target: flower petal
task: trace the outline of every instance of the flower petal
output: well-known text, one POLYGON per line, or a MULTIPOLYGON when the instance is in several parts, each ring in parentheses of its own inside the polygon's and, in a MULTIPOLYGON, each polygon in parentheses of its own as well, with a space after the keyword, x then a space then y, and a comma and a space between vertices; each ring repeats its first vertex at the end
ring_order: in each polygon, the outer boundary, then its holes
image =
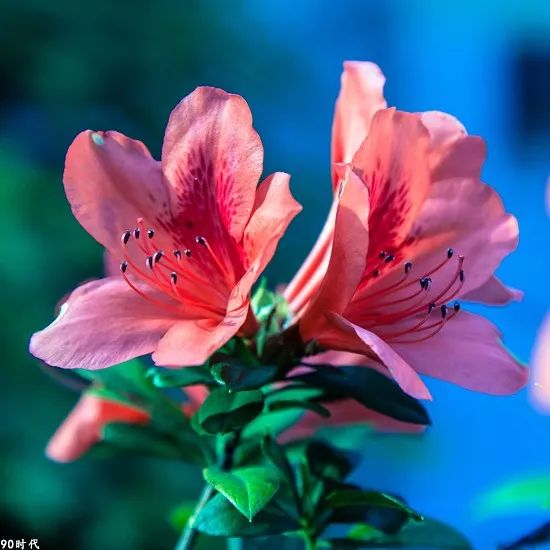
POLYGON ((33 355, 50 365, 66 368, 102 369, 151 352, 155 349, 158 342, 179 317, 147 301, 131 289, 120 277, 116 278, 112 277, 87 283, 76 289, 61 308, 60 314, 55 321, 43 330, 34 334, 31 339, 30 350, 33 355))
MULTIPOLYGON (((387 106, 383 93, 385 78, 378 66, 370 62, 361 62, 345 61, 341 80, 341 89, 336 104, 332 132, 332 163, 349 163, 368 133, 372 118, 375 112, 387 106)), ((339 181, 333 167, 333 186, 336 190, 339 181)))
POLYGON ((103 427, 108 423, 119 422, 134 424, 143 424, 148 422, 149 416, 146 412, 137 408, 123 403, 105 399, 91 393, 84 393, 74 408, 64 421, 50 440, 46 450, 47 457, 55 461, 65 463, 73 461, 79 458, 88 451, 91 446, 100 441, 103 427))
POLYGON ((484 318, 461 310, 457 315, 448 321, 440 332, 422 342, 403 344, 392 344, 397 353, 420 373, 443 379, 475 391, 501 395, 515 393, 527 383, 528 370, 510 355, 502 345, 501 336, 497 328, 484 318))
POLYGON ((63 179, 66 193, 74 215, 84 228, 99 242, 114 253, 116 257, 120 256, 120 237, 123 231, 135 228, 137 217, 143 217, 148 224, 168 207, 168 195, 163 183, 160 163, 154 160, 147 149, 141 142, 133 140, 117 132, 93 132, 88 130, 79 134, 72 143, 67 154, 63 179))
POLYGON ((155 363, 160 366, 176 368, 202 364, 216 351, 231 339, 239 330, 246 320, 248 309, 248 301, 237 310, 228 313, 222 321, 218 323, 208 320, 185 320, 173 325, 159 343, 152 357, 155 363))
POLYGON ((202 227, 210 225, 209 239, 222 238, 227 233, 239 242, 252 211, 257 183, 262 172, 263 150, 259 136, 252 127, 252 116, 245 100, 239 96, 227 93, 219 89, 207 87, 199 87, 179 103, 170 115, 166 131, 162 152, 162 165, 171 193, 173 208, 181 223, 189 227, 202 227))
POLYGON ((370 200, 369 227, 369 252, 368 265, 373 265, 380 262, 378 256, 382 250, 393 254, 397 252, 406 239, 428 193, 430 186, 429 157, 429 134, 418 115, 397 111, 393 109, 384 109, 377 112, 373 117, 369 133, 352 160, 353 170, 358 173, 368 188, 370 200))
POLYGON ((304 305, 309 305, 300 322, 300 333, 305 340, 315 338, 318 327, 326 322, 323 312, 330 311, 341 313, 349 302, 360 280, 365 268, 366 256, 369 245, 368 218, 369 206, 369 198, 367 189, 357 175, 350 171, 343 185, 337 208, 333 243, 329 263, 317 293, 312 297, 311 302, 304 301, 304 305))
POLYGON ((477 288, 462 296, 462 299, 472 302, 480 303, 490 305, 504 305, 512 301, 520 301, 523 297, 523 292, 519 290, 505 286, 497 277, 491 276, 487 281, 477 288))
POLYGON ((532 373, 530 398, 533 404, 539 411, 545 414, 550 414, 550 315, 547 315, 539 331, 532 358, 532 373))
POLYGON ((273 256, 279 241, 294 218, 302 209, 301 205, 295 200, 290 192, 289 185, 290 175, 283 173, 274 173, 264 180, 258 188, 253 209, 253 213, 246 227, 244 235, 244 249, 249 265, 256 264, 257 276, 261 274, 273 256))

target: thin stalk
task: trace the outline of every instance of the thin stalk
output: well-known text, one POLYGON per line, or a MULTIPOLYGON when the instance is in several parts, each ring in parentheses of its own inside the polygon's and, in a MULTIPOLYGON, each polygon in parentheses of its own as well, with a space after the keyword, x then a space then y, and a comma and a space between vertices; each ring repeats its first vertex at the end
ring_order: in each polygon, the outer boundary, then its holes
POLYGON ((176 545, 175 550, 188 550, 192 549, 198 535, 198 531, 195 530, 194 524, 205 506, 215 491, 211 485, 207 484, 203 489, 191 516, 188 521, 176 545))

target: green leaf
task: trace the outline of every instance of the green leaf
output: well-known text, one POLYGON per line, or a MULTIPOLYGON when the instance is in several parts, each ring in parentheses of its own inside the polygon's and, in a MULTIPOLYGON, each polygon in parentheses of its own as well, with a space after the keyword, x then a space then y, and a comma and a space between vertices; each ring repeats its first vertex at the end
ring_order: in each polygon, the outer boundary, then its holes
POLYGON ((329 479, 339 481, 347 477, 354 467, 349 458, 346 454, 324 442, 318 441, 314 441, 309 443, 306 449, 306 454, 307 462, 312 473, 316 476, 322 479, 329 479))
MULTIPOLYGON (((367 549, 371 548, 384 549, 400 548, 430 550, 472 550, 472 546, 466 538, 453 528, 435 520, 426 518, 421 522, 410 521, 398 533, 372 538, 367 530, 367 537, 364 541, 353 538, 344 539, 340 538, 330 539, 331 547, 335 549, 367 549)), ((357 535, 356 527, 354 535, 357 535)))
POLYGON ((222 471, 216 468, 208 468, 202 471, 206 481, 222 494, 245 516, 250 520, 270 501, 279 488, 280 480, 277 469, 267 465, 265 466, 255 466, 235 469, 229 472, 222 471))
POLYGON ((423 517, 418 513, 400 500, 392 496, 385 493, 375 491, 357 490, 350 489, 346 490, 337 490, 332 492, 327 498, 327 502, 332 508, 336 508, 354 506, 366 506, 382 508, 391 508, 403 512, 409 517, 418 521, 422 521, 423 517))
POLYGON ((281 400, 273 403, 269 406, 269 411, 275 411, 293 409, 299 409, 308 410, 313 412, 325 418, 329 418, 331 415, 330 411, 321 405, 315 402, 309 401, 285 400, 281 400))
POLYGON ((348 537, 352 539, 364 540, 370 540, 382 537, 384 536, 384 533, 380 530, 368 524, 357 524, 352 527, 348 533, 348 537))
POLYGON ((237 391, 257 389, 272 381, 277 374, 278 368, 272 365, 252 366, 233 363, 217 363, 211 367, 211 372, 213 377, 219 384, 224 385, 230 390, 237 391))
POLYGON ((170 523, 174 528, 178 532, 182 532, 189 520, 193 514, 195 506, 195 502, 185 502, 172 509, 168 518, 170 523))
POLYGON ((324 389, 332 399, 350 398, 373 410, 401 421, 424 425, 430 425, 428 413, 420 402, 403 392, 395 382, 373 369, 366 367, 349 366, 345 367, 318 368, 313 372, 295 376, 291 380, 300 381, 306 384, 324 389))
POLYGON ((227 433, 243 427, 258 415, 262 411, 263 405, 263 394, 259 390, 255 390, 236 392, 230 392, 224 388, 219 388, 211 392, 202 405, 198 412, 198 421, 201 427, 206 431, 210 433, 227 433))
POLYGON ((202 365, 197 367, 186 367, 179 369, 163 370, 156 368, 152 368, 147 372, 147 376, 151 378, 153 385, 159 388, 183 387, 195 385, 214 385, 215 382, 207 368, 202 365))
POLYGON ((171 458, 181 458, 184 454, 183 450, 178 447, 177 443, 147 426, 134 424, 116 423, 110 423, 104 426, 102 433, 103 440, 117 446, 131 451, 171 458))
POLYGON ((299 527, 295 521, 279 510, 276 506, 269 504, 250 521, 245 517, 221 494, 216 494, 204 507, 194 524, 195 528, 202 533, 212 536, 233 537, 255 537, 264 535, 277 534, 295 530, 299 527))

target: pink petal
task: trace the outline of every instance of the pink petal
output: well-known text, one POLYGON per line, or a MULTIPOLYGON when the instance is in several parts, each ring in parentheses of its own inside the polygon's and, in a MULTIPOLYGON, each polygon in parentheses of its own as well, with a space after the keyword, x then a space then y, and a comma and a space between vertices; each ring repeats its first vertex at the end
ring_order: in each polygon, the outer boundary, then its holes
POLYGON ((531 361, 532 367, 532 372, 530 393, 530 397, 533 404, 541 413, 550 414, 550 315, 547 315, 539 331, 536 342, 531 361))
POLYGON ((239 330, 246 320, 248 308, 248 301, 237 310, 230 311, 221 322, 217 323, 210 320, 190 321, 183 321, 173 325, 159 343, 152 357, 155 363, 160 366, 176 368, 184 366, 201 365, 216 351, 231 339, 239 330))
POLYGON ((46 453, 49 458, 55 461, 64 463, 73 461, 79 458, 84 454, 96 443, 100 441, 103 428, 106 424, 114 422, 122 422, 132 424, 143 424, 148 422, 149 416, 146 412, 132 406, 123 403, 105 399, 91 393, 85 393, 48 443, 46 453))
POLYGON ((222 238, 226 232, 239 242, 253 208, 256 187, 262 171, 263 149, 259 136, 252 127, 252 116, 245 100, 239 96, 227 93, 219 89, 207 87, 199 87, 179 103, 170 116, 166 130, 162 153, 162 164, 170 189, 173 207, 180 219, 187 226, 203 227, 210 224, 209 239, 222 238))
POLYGON ((429 160, 429 135, 419 116, 390 109, 384 109, 377 112, 373 117, 369 133, 352 160, 353 170, 360 175, 369 191, 370 202, 369 225, 369 255, 368 264, 372 265, 380 261, 378 256, 381 251, 387 251, 395 253, 406 239, 427 195, 430 185, 429 160))
POLYGON ((63 305, 60 313, 55 321, 43 330, 34 334, 31 339, 30 350, 33 355, 50 365, 66 368, 102 369, 151 352, 170 327, 181 318, 147 301, 131 289, 121 278, 117 277, 93 281, 77 288, 63 305))
POLYGON ((256 278, 261 274, 273 256, 279 241, 296 215, 301 211, 302 207, 293 197, 290 192, 289 185, 290 175, 283 173, 276 173, 271 175, 262 182, 258 188, 253 209, 253 213, 246 227, 244 235, 244 249, 249 265, 255 264, 257 272, 256 278))
POLYGON ((501 336, 497 328, 484 318, 461 310, 457 315, 448 321, 440 332, 423 342, 404 344, 391 344, 396 352, 419 372, 431 376, 443 379, 475 391, 501 395, 514 393, 526 385, 528 372, 502 345, 501 336))
POLYGON ((473 302, 491 305, 504 305, 512 301, 520 301, 523 297, 523 293, 522 291, 505 286, 497 277, 491 276, 484 284, 462 296, 462 299, 473 302))
MULTIPOLYGON (((344 65, 344 70, 341 77, 341 89, 336 104, 332 133, 332 163, 349 163, 368 133, 372 118, 375 112, 387 106, 383 93, 385 78, 378 66, 373 63, 346 61, 344 65)), ((333 185, 336 190, 338 179, 333 169, 333 185)))
POLYGON ((123 231, 135 228, 137 217, 142 217, 149 222, 154 219, 157 213, 162 212, 168 200, 168 194, 163 184, 160 163, 153 159, 147 149, 141 142, 132 140, 117 132, 93 132, 88 130, 79 134, 72 143, 67 154, 63 179, 66 193, 74 215, 85 229, 98 241, 118 257, 120 253, 120 237, 123 231))
POLYGON ((349 302, 360 280, 365 268, 366 255, 369 244, 368 222, 369 200, 367 189, 362 182, 354 173, 350 172, 344 186, 337 206, 334 237, 329 263, 317 294, 312 298, 311 303, 300 321, 300 332, 305 340, 316 338, 320 325, 327 323, 323 312, 330 311, 341 313, 349 302))

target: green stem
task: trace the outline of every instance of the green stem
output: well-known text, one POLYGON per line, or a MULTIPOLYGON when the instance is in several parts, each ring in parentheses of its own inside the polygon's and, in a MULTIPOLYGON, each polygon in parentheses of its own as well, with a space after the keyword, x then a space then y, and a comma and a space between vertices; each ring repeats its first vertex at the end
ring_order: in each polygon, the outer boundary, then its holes
POLYGON ((304 529, 305 546, 306 550, 316 550, 317 548, 316 540, 312 532, 308 529, 306 529, 305 531, 304 529))
POLYGON ((185 528, 180 537, 176 545, 175 550, 190 550, 192 549, 198 535, 194 525, 201 512, 214 492, 214 488, 210 485, 208 483, 204 488, 199 498, 192 514, 187 523, 185 528))

